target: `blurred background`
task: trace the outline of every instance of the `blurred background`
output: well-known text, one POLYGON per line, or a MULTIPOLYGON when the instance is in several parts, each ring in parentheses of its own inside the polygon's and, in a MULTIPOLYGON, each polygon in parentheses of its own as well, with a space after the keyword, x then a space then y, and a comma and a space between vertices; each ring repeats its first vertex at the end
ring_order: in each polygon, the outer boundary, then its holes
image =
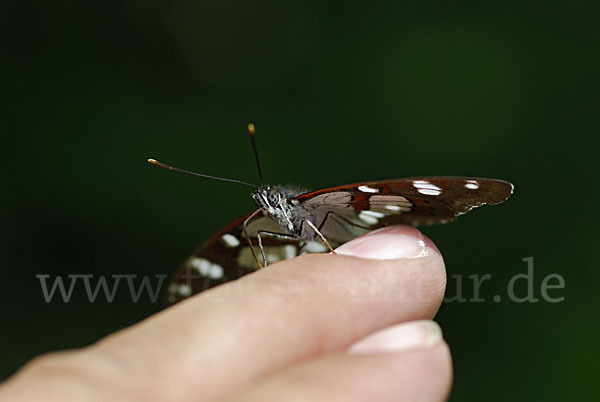
MULTIPOLYGON (((393 2, 251 1, 7 1, 0 5, 2 113, 1 282, 0 378, 5 378, 34 356, 47 351, 83 346, 165 308, 144 294, 136 304, 124 285, 111 304, 102 297, 90 304, 83 287, 77 285, 68 304, 57 295, 46 304, 37 275, 84 274, 169 275, 198 244, 228 222, 252 210, 253 204, 245 187, 176 174, 148 165, 145 158, 152 157, 195 171, 258 182, 245 128, 248 121, 256 123, 263 170, 267 182, 317 188, 368 180, 427 175, 462 175, 502 178, 515 183, 515 195, 504 205, 476 210, 451 224, 422 229, 444 253, 449 277, 449 298, 458 292, 452 275, 463 275, 463 297, 474 297, 468 275, 492 274, 479 291, 485 302, 444 303, 437 318, 453 351, 455 374, 451 401, 590 400, 590 385, 597 373, 597 319, 598 257, 592 252, 597 243, 597 161, 600 51, 597 3, 590 2, 446 1, 393 2), (514 303, 506 297, 507 284, 514 275, 527 272, 526 257, 534 257, 533 290, 538 303, 514 303), (559 304, 541 300, 540 285, 548 274, 561 274, 566 288, 549 291, 550 297, 565 297, 559 304)), ((527 283, 518 280, 516 295, 526 295, 527 283)))

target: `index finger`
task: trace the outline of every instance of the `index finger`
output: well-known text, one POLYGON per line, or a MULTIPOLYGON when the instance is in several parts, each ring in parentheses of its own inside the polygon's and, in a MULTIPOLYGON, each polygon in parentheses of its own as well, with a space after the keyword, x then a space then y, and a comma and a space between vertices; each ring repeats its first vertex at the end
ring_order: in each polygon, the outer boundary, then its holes
POLYGON ((234 282, 213 289, 184 301, 129 329, 113 335, 95 347, 97 352, 103 351, 133 366, 131 370, 140 381, 162 390, 169 389, 175 393, 164 397, 179 396, 181 392, 189 392, 207 399, 215 398, 234 391, 256 379, 292 363, 326 353, 343 350, 357 340, 374 331, 398 322, 433 318, 441 302, 445 286, 445 272, 442 258, 433 244, 412 227, 398 226, 380 230, 357 239, 338 249, 338 254, 312 254, 281 262, 234 282))

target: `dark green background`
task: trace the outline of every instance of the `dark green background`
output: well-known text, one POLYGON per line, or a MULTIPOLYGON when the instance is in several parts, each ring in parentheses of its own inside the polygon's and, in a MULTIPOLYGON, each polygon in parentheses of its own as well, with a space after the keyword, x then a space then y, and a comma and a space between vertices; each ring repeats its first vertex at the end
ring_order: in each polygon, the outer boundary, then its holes
POLYGON ((170 173, 144 163, 151 156, 193 170, 256 182, 254 163, 244 129, 246 122, 256 122, 264 174, 270 183, 295 183, 312 189, 364 180, 420 175, 463 175, 497 177, 515 182, 517 192, 505 205, 477 210, 452 224, 423 229, 443 251, 449 275, 493 274, 480 291, 485 303, 444 303, 437 318, 453 351, 455 372, 452 401, 511 400, 579 400, 589 398, 588 385, 597 375, 597 287, 600 279, 597 252, 597 156, 599 73, 598 9, 585 2, 536 1, 460 2, 185 1, 169 2, 130 0, 126 1, 3 1, 0 10, 2 105, 2 229, 0 378, 7 376, 33 356, 46 351, 86 345, 115 330, 134 323, 163 307, 144 298, 135 305, 123 287, 113 303, 88 303, 84 291, 76 291, 70 303, 44 301, 36 274, 169 274, 194 247, 218 228, 254 208, 247 188, 170 173), (493 294, 505 295, 508 279, 527 270, 522 258, 534 256, 536 297, 544 275, 560 273, 567 286, 550 294, 565 299, 562 303, 493 303, 493 294))

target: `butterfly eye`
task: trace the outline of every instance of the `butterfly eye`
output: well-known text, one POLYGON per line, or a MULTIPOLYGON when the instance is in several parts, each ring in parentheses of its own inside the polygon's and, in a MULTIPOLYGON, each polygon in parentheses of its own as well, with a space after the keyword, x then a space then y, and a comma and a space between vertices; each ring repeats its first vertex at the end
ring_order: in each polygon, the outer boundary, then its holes
POLYGON ((273 193, 269 195, 268 198, 270 204, 277 204, 279 202, 279 198, 277 194, 275 193, 273 193))

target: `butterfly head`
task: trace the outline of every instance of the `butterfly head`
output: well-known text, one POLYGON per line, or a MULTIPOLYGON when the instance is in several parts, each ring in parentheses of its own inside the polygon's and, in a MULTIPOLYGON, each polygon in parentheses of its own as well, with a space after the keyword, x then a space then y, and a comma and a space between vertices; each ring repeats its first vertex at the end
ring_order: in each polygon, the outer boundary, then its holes
POLYGON ((290 232, 294 232, 294 226, 292 218, 292 213, 291 206, 285 193, 280 188, 272 188, 269 186, 261 186, 256 191, 251 194, 258 207, 260 208, 265 215, 270 217, 274 220, 281 226, 286 227, 290 232))

